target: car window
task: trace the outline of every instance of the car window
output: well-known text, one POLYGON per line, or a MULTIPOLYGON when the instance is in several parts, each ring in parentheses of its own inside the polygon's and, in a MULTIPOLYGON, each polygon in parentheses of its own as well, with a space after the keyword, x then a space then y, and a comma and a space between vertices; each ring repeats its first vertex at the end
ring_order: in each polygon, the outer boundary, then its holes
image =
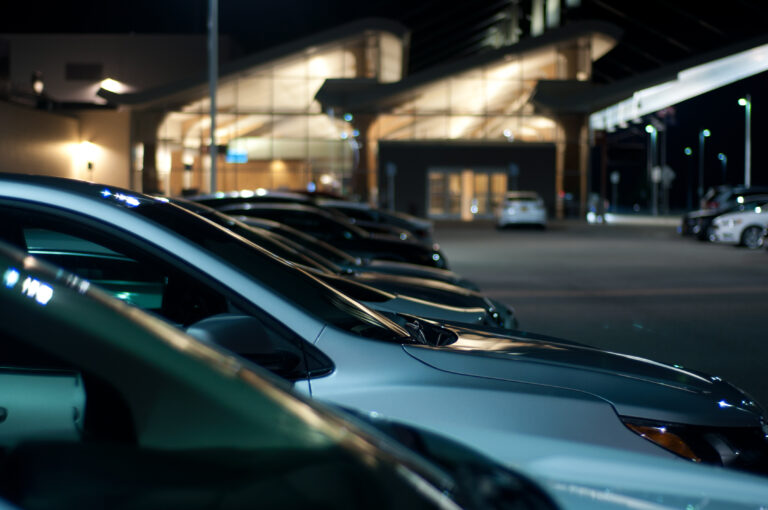
MULTIPOLYGON (((27 252, 87 279, 120 300, 154 314, 180 328, 186 328, 209 317, 232 312, 242 313, 243 303, 235 303, 212 284, 127 241, 116 234, 85 227, 46 214, 16 211, 14 221, 19 222, 27 248, 27 252)), ((287 342, 304 350, 308 364, 274 371, 279 375, 292 380, 304 378, 307 372, 316 375, 328 373, 333 367, 331 360, 304 347, 302 340, 289 329, 260 310, 250 307, 247 313, 257 316, 261 328, 253 333, 265 339, 272 339, 273 345, 287 342)), ((8 220, 11 211, 5 209, 3 213, 8 220)))

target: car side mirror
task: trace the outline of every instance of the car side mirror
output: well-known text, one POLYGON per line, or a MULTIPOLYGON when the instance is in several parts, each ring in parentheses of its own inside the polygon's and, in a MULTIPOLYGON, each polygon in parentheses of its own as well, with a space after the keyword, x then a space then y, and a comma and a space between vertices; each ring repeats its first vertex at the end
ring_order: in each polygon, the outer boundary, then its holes
POLYGON ((217 345, 253 362, 283 378, 294 379, 304 377, 302 367, 303 355, 300 348, 289 341, 278 337, 270 332, 258 318, 248 315, 226 313, 214 315, 199 321, 189 326, 185 331, 191 336, 203 342, 217 345))

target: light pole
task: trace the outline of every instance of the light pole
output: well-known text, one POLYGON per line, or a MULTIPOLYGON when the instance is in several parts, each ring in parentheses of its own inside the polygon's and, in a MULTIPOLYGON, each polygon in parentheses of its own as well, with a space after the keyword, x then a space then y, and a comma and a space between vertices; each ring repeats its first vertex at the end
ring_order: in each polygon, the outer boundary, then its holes
POLYGON ((700 202, 704 194, 703 180, 704 178, 704 155, 705 139, 711 135, 710 130, 706 129, 701 129, 699 133, 699 161, 698 198, 700 202))
POLYGON ((650 136, 650 141, 648 159, 648 173, 651 180, 651 189, 652 193, 651 198, 651 207, 653 216, 658 216, 658 184, 660 180, 660 175, 657 175, 656 161, 657 151, 656 147, 658 131, 652 124, 645 125, 645 130, 650 136))
POLYGON ((686 186, 687 190, 686 195, 686 204, 687 210, 692 210, 692 191, 693 187, 692 176, 692 150, 689 146, 684 148, 684 153, 686 157, 687 163, 687 169, 686 186))
POLYGON ((751 183, 751 109, 752 105, 751 101, 751 97, 748 93, 746 96, 738 100, 738 104, 745 107, 745 166, 744 187, 750 187, 751 183))
POLYGON ((721 161, 722 167, 722 178, 723 184, 726 184, 726 180, 727 164, 728 159, 726 155, 723 153, 719 153, 717 158, 721 161))

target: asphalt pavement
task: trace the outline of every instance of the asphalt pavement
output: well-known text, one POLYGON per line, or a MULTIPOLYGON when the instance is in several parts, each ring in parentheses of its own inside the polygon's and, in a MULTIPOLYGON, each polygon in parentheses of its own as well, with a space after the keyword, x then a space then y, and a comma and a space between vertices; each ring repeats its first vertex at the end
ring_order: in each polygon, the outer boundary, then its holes
POLYGON ((568 339, 610 350, 640 356, 704 371, 722 377, 750 393, 768 408, 768 252, 702 242, 679 236, 674 226, 637 223, 597 224, 567 220, 553 223, 544 231, 520 228, 497 231, 491 222, 459 223, 437 223, 434 237, 440 243, 452 269, 477 283, 485 293, 515 307, 522 329, 568 339))

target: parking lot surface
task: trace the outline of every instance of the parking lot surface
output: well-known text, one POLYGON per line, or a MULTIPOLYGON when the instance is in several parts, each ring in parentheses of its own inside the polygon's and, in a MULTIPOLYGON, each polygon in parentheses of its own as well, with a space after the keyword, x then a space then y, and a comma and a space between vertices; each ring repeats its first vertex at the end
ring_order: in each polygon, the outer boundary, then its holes
POLYGON ((674 227, 641 225, 594 225, 573 221, 552 222, 547 230, 521 229, 496 230, 491 223, 437 223, 435 236, 455 271, 476 282, 485 293, 514 307, 524 330, 570 339, 598 347, 701 370, 722 377, 750 393, 764 406, 768 406, 768 336, 766 330, 768 303, 768 253, 763 249, 752 251, 727 245, 717 245, 680 237, 674 227))

